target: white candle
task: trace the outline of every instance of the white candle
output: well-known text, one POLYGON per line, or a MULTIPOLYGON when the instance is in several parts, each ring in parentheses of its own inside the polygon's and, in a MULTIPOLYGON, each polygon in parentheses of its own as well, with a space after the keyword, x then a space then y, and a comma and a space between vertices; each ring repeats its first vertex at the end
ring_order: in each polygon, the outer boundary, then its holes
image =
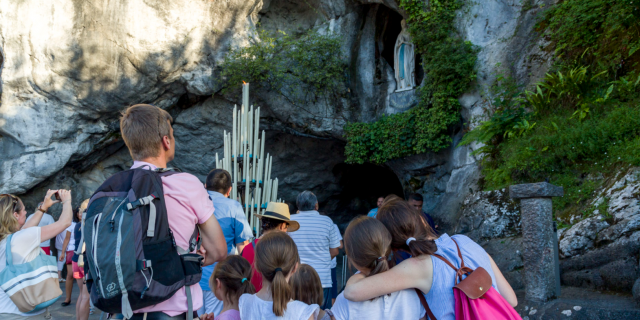
POLYGON ((269 181, 265 181, 265 187, 266 185, 265 193, 263 198, 263 202, 266 206, 268 203, 268 197, 271 187, 271 185, 269 181))
POLYGON ((248 152, 250 158, 252 155, 252 141, 251 136, 252 138, 253 120, 253 116, 254 110, 253 112, 253 107, 251 106, 248 114, 247 123, 247 130, 248 128, 246 140, 247 138, 248 152))
MULTIPOLYGON (((236 136, 236 129, 237 131, 236 125, 237 125, 236 121, 237 113, 237 108, 235 104, 234 106, 233 113, 233 117, 232 132, 231 136, 234 137, 236 136)), ((236 157, 236 143, 234 139, 232 142, 232 157, 236 157)))
POLYGON ((263 129, 262 134, 262 136, 260 146, 260 158, 264 158, 264 154, 265 136, 265 132, 263 129))
POLYGON ((273 157, 269 156, 269 154, 267 156, 268 160, 268 164, 267 177, 266 179, 269 180, 271 180, 271 175, 272 165, 273 157))
POLYGON ((248 108, 249 104, 249 83, 243 83, 243 105, 248 108))
POLYGON ((216 165, 216 169, 217 169, 219 168, 218 164, 219 162, 218 157, 218 153, 216 153, 216 161, 215 159, 216 163, 215 161, 216 165))
POLYGON ((257 165, 258 169, 257 167, 256 183, 259 184, 263 181, 262 178, 261 174, 262 164, 263 160, 262 159, 258 159, 257 165))
POLYGON ((247 179, 245 186, 245 208, 246 208, 245 212, 245 216, 248 216, 250 199, 249 200, 250 196, 249 192, 250 190, 249 186, 249 182, 247 179))
POLYGON ((272 196, 274 200, 274 202, 277 197, 278 185, 278 178, 275 178, 274 183, 273 192, 273 196, 272 196))

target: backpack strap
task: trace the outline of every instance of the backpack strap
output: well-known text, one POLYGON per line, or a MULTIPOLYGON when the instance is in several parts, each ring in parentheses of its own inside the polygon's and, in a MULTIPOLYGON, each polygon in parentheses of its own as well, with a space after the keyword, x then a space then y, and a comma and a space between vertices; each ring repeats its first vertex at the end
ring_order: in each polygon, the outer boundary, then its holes
POLYGON ((437 320, 435 316, 433 314, 423 294, 419 289, 415 288, 415 290, 419 298, 421 303, 425 309, 428 316, 430 320, 437 320))
MULTIPOLYGON (((147 231, 147 237, 154 237, 155 232, 156 214, 156 208, 152 201, 158 197, 154 194, 150 195, 142 198, 140 198, 133 202, 127 204, 127 210, 132 211, 140 206, 149 205, 150 207, 149 217, 147 231)), ((109 222, 113 224, 113 219, 109 222)))
POLYGON ((461 267, 457 268, 450 262, 445 258, 444 257, 437 254, 433 254, 433 257, 435 257, 443 261, 453 269, 456 271, 456 284, 462 281, 462 277, 463 275, 467 275, 472 272, 474 271, 474 270, 468 267, 464 266, 464 263, 462 255, 459 247, 456 241, 452 238, 451 238, 456 246, 458 254, 461 260, 461 267))

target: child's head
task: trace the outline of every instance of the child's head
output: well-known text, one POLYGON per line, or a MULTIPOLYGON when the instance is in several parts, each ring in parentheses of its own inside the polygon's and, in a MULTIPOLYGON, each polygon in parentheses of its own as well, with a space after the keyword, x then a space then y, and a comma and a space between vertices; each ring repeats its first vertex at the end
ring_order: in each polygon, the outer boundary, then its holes
POLYGON ((293 299, 296 300, 301 301, 307 304, 314 304, 323 305, 324 298, 321 280, 314 268, 306 264, 300 264, 300 265, 296 273, 290 278, 290 284, 293 291, 293 299))
POLYGON ((236 255, 231 255, 217 264, 209 281, 209 283, 217 299, 223 301, 238 302, 241 295, 246 293, 255 294, 255 288, 251 282, 252 269, 250 263, 243 257, 236 255))
POLYGON ((345 250, 350 262, 361 272, 367 276, 374 275, 389 270, 389 257, 391 253, 391 236, 389 232, 381 222, 373 218, 365 216, 361 216, 354 219, 347 228, 344 236, 345 250))
POLYGON ((255 251, 255 267, 261 274, 263 279, 271 283, 270 287, 273 300, 273 311, 276 316, 283 316, 288 302, 294 297, 288 282, 288 278, 295 272, 300 259, 299 258, 297 247, 294 242, 288 234, 283 232, 273 232, 265 234, 257 245, 255 251))
POLYGON ((382 223, 390 233, 392 238, 391 247, 395 250, 403 250, 415 257, 425 254, 432 254, 437 251, 437 247, 433 239, 438 238, 426 221, 422 213, 411 206, 405 201, 391 201, 382 205, 377 214, 376 219, 382 223))

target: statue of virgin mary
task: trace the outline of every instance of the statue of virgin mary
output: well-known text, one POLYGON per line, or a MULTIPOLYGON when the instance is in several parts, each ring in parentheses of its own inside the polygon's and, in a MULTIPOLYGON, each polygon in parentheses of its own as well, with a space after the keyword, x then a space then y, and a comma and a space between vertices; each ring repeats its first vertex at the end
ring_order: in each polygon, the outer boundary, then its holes
POLYGON ((407 29, 406 20, 401 20, 402 30, 398 36, 395 45, 394 53, 395 75, 397 86, 396 92, 401 91, 410 90, 415 87, 415 60, 414 45, 411 41, 412 39, 407 29))

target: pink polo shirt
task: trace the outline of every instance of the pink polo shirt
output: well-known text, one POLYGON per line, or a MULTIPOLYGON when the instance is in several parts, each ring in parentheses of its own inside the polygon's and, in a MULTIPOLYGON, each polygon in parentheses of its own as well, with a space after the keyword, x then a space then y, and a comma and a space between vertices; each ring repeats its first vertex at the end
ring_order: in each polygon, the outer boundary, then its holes
MULTIPOLYGON (((165 203, 167 209, 169 225, 173 233, 177 245, 185 249, 189 248, 189 241, 196 224, 201 224, 208 220, 213 215, 214 209, 212 202, 202 183, 193 175, 186 173, 179 173, 162 178, 165 203)), ((187 312, 188 308, 185 288, 181 288, 169 299, 159 304, 134 311, 134 313, 155 312, 161 311, 170 316, 175 316, 187 312)), ((193 310, 197 310, 203 306, 203 294, 199 283, 191 286, 193 310)), ((156 166, 146 162, 135 161, 132 168, 136 168, 146 165, 155 170, 156 166)), ((166 269, 161 272, 171 272, 166 269)))

